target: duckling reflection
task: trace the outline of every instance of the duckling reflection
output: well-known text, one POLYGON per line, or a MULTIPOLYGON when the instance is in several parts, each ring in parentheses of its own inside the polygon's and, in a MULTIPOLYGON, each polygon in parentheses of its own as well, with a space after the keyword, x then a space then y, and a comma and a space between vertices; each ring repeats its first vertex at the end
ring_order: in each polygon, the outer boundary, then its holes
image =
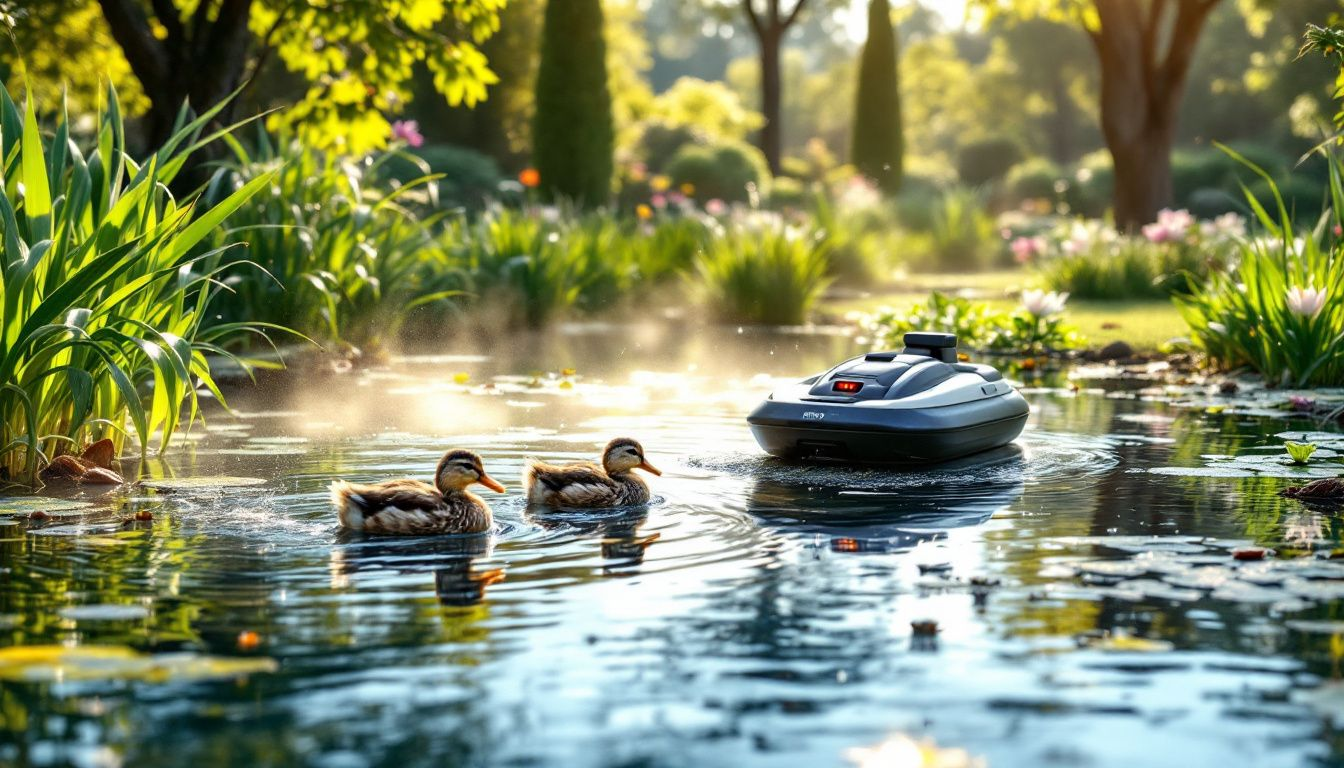
POLYGON ((425 538, 372 538, 349 532, 342 532, 338 539, 338 546, 332 550, 329 566, 333 588, 349 587, 359 574, 372 579, 377 575, 396 574, 420 575, 429 572, 433 574, 435 591, 441 604, 448 606, 468 606, 480 603, 484 598, 487 587, 504 579, 504 569, 476 569, 475 562, 492 554, 494 539, 492 535, 448 536, 425 538))
POLYGON ((646 504, 629 507, 605 510, 563 510, 540 507, 529 509, 525 516, 527 520, 548 530, 560 530, 571 531, 581 536, 599 537, 602 557, 609 562, 608 568, 642 565, 647 548, 661 536, 658 532, 640 536, 638 528, 647 521, 649 509, 646 504))
POLYGON ((949 530, 980 525, 1018 501, 1025 491, 1026 463, 1022 449, 1014 444, 982 454, 922 469, 901 468, 881 471, 834 466, 819 466, 772 461, 772 470, 753 481, 747 496, 747 510, 761 522, 782 532, 826 536, 832 551, 850 553, 903 551, 924 542, 945 539, 949 530))

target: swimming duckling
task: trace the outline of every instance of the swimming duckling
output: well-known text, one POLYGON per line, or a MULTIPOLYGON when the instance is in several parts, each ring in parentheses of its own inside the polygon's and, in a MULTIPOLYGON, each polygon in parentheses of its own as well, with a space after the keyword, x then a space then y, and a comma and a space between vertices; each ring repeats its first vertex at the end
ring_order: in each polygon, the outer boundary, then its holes
POLYGON ((648 502, 650 494, 647 484, 639 477, 633 474, 632 470, 639 469, 661 476, 660 471, 646 461, 642 446, 635 440, 628 438, 618 438, 609 442, 603 452, 601 467, 591 462, 582 462, 559 466, 532 460, 525 469, 523 479, 530 503, 540 503, 555 507, 582 508, 600 508, 636 505, 648 502))
POLYGON ((331 495, 342 525, 349 529, 375 534, 411 534, 415 535, 480 533, 489 530, 492 524, 492 514, 487 502, 465 489, 473 483, 479 483, 497 492, 505 492, 504 487, 487 474, 478 455, 468 450, 453 450, 446 453, 437 466, 434 485, 411 479, 401 479, 369 484, 355 484, 337 480, 331 484, 331 495))

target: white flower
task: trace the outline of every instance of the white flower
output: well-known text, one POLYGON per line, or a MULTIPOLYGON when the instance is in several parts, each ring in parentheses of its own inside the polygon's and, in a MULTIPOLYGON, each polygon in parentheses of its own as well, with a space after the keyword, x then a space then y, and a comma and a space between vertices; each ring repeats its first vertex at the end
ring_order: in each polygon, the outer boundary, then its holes
POLYGON ((1327 297, 1325 291, 1309 286, 1305 288, 1294 286, 1288 290, 1286 298, 1288 309, 1294 314, 1305 317, 1315 317, 1323 309, 1327 297))
POLYGON ((1215 321, 1207 324, 1208 329, 1216 333, 1225 335, 1227 332, 1227 327, 1223 324, 1215 321))
POLYGON ((1059 293, 1053 291, 1047 292, 1040 290, 1024 290, 1021 297, 1022 307, 1030 314, 1040 319, 1061 313, 1064 309, 1069 295, 1067 292, 1059 293))

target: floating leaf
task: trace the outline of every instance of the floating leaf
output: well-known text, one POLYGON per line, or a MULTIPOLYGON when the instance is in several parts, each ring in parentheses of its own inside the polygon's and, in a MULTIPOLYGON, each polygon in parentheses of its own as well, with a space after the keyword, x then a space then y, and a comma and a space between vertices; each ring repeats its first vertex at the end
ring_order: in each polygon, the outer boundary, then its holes
POLYGON ((1311 455, 1317 450, 1317 444, 1308 442, 1304 443, 1291 441, 1286 441, 1285 448, 1295 464, 1307 464, 1311 455))
POLYGON ((11 515, 28 515, 35 511, 54 512, 73 510, 83 510, 95 506, 90 502, 48 497, 32 496, 30 497, 20 497, 0 498, 0 516, 11 515))
POLYGON ((157 683, 176 681, 237 677, 259 672, 273 672, 279 667, 272 658, 223 658, 190 653, 144 654, 124 646, 86 646, 37 645, 0 648, 0 680, 23 682, 46 682, 72 680, 135 680, 157 683))
POLYGON ((165 493, 216 489, 262 485, 267 481, 259 478, 228 476, 207 476, 203 477, 168 479, 148 479, 139 481, 142 486, 165 493))
POLYGON ((1167 641, 1150 639, 1122 634, 1118 634, 1089 640, 1088 647, 1099 650, 1117 652, 1138 652, 1145 653, 1168 652, 1174 649, 1173 644, 1167 641))

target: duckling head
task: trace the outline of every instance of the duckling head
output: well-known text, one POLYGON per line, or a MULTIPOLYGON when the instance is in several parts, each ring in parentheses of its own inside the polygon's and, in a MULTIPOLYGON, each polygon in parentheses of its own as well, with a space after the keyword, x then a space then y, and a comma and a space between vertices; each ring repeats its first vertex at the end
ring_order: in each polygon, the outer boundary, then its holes
POLYGON ((639 442, 630 438, 616 438, 609 442, 604 451, 602 463, 605 471, 610 475, 628 472, 634 469, 641 469, 656 475, 662 475, 661 471, 649 464, 645 458, 643 449, 639 442))
POLYGON ((436 470, 435 485, 444 494, 454 491, 462 491, 474 483, 479 483, 497 492, 505 492, 505 488, 487 474, 483 468, 481 458, 476 453, 466 450, 453 450, 446 453, 440 461, 436 470))

